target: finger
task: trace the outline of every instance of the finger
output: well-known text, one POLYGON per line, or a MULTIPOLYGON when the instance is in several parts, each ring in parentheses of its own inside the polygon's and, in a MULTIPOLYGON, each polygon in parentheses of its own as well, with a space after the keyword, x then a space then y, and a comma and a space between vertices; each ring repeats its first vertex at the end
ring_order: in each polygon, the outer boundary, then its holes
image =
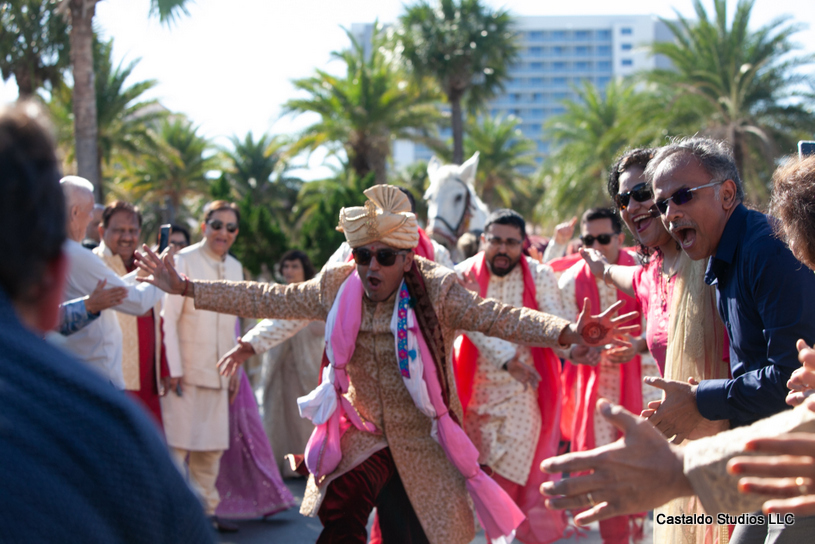
POLYGON ((586 493, 565 497, 552 497, 546 500, 548 507, 555 510, 575 510, 587 508, 591 508, 592 506, 591 500, 586 493))
POLYGON ((641 420, 636 416, 621 406, 612 404, 607 400, 602 398, 597 401, 596 408, 601 415, 624 434, 634 431, 641 420))
POLYGON ((776 455, 774 456, 743 456, 735 457, 728 462, 727 471, 731 474, 735 474, 758 478, 785 478, 800 477, 812 479, 815 475, 812 464, 812 458, 808 456, 804 457, 796 456, 776 455))
POLYGON ((576 216, 572 216, 574 217, 568 222, 569 226, 573 228, 576 226, 578 218, 576 216))
POLYGON ((691 385, 699 385, 699 383, 695 378, 691 377, 688 378, 688 383, 691 385))
POLYGON ((799 405, 803 403, 807 397, 801 392, 789 392, 785 400, 786 404, 794 407, 799 405))
POLYGON ((799 352, 800 352, 805 349, 811 349, 811 345, 810 347, 803 339, 799 339, 796 343, 796 347, 799 352))
MULTIPOLYGON (((595 474, 585 474, 583 475, 560 479, 561 480, 544 482, 539 489, 542 495, 553 497, 568 497, 583 496, 588 492, 594 491, 603 486, 605 482, 602 476, 595 474)), ((578 506, 587 506, 585 503, 578 506)))
POLYGON ((661 406, 662 402, 661 400, 653 400, 655 401, 650 401, 648 404, 648 408, 651 409, 655 410, 659 408, 661 406))
POLYGON ((780 455, 801 456, 809 456, 815 454, 815 437, 808 433, 788 433, 777 437, 767 438, 757 438, 749 440, 745 445, 745 450, 755 452, 780 455))
POLYGON ((591 315, 591 303, 590 298, 586 297, 583 302, 583 307, 581 312, 580 317, 587 316, 591 315))
POLYGON ((807 484, 803 483, 799 484, 798 481, 807 482, 811 485, 812 481, 808 479, 784 478, 741 478, 738 483, 738 490, 744 493, 757 493, 779 498, 788 498, 802 496, 801 489, 803 485, 805 489, 808 489, 807 484))
MULTIPOLYGON (((542 462, 540 467, 543 472, 554 474, 562 472, 567 472, 571 473, 592 470, 601 465, 601 458, 602 448, 583 452, 576 452, 550 458, 542 462)), ((570 478, 568 480, 576 480, 585 476, 570 478)), ((559 483, 567 480, 561 480, 559 483)), ((553 493, 557 495, 562 493, 553 493)))
MULTIPOLYGON (((641 313, 634 311, 611 319, 610 321, 612 324, 623 323, 639 317, 641 313)), ((600 316, 605 318, 605 314, 609 311, 608 310, 600 316)), ((617 305, 621 305, 623 301, 618 301, 617 305)), ((625 330, 633 330, 629 326, 629 328, 625 330)), ((615 307, 614 304, 610 309, 615 307)), ((622 328, 619 330, 623 330, 622 328)))
POLYGON ((647 419, 651 417, 656 411, 657 410, 650 409, 646 409, 641 412, 640 416, 643 418, 647 419))
POLYGON ((810 495, 787 499, 781 499, 766 501, 763 506, 764 513, 790 513, 794 515, 803 517, 815 515, 815 496, 810 495))
POLYGON ((607 501, 598 504, 592 508, 579 514, 574 517, 575 524, 579 526, 585 526, 595 522, 604 520, 618 515, 622 512, 617 505, 612 505, 607 501))
POLYGON ((669 382, 662 378, 652 376, 648 376, 642 379, 644 383, 653 387, 667 391, 668 386, 669 382))
MULTIPOLYGON (((597 316, 602 319, 611 314, 617 311, 617 309, 621 307, 625 302, 619 300, 610 306, 603 312, 597 316)), ((632 312, 637 315, 640 315, 636 312, 632 312)))
POLYGON ((685 433, 677 433, 670 442, 675 445, 679 445, 687 438, 687 434, 685 433))

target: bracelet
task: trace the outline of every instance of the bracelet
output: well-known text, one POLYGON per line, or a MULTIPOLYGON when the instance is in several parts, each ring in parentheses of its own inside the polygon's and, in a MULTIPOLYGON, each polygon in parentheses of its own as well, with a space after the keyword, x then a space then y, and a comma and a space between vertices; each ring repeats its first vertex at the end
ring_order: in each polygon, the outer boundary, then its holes
POLYGON ((604 269, 603 276, 603 280, 606 285, 611 287, 612 286, 611 280, 609 275, 611 270, 615 265, 609 265, 604 269))
POLYGON ((186 275, 182 274, 181 273, 181 277, 184 279, 185 285, 183 292, 181 294, 182 297, 185 297, 187 293, 190 283, 189 279, 186 275))

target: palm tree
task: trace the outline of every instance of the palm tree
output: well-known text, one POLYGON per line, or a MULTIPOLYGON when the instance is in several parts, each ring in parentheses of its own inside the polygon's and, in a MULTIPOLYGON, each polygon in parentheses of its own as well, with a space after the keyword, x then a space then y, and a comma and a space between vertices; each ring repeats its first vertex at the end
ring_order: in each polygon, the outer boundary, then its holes
POLYGON ((47 86, 54 87, 62 81, 62 74, 69 64, 69 44, 67 22, 55 11, 59 0, 13 0, 0 3, 0 73, 4 82, 14 76, 21 98, 31 97, 38 89, 47 86))
MULTIPOLYGON (((106 42, 95 41, 94 67, 98 121, 98 167, 100 172, 104 172, 112 167, 116 157, 123 154, 134 156, 152 151, 155 147, 151 131, 167 113, 157 100, 144 100, 142 94, 158 85, 156 80, 148 80, 130 84, 126 83, 140 59, 135 60, 126 65, 122 62, 114 67, 112 57, 113 39, 106 42)), ((70 128, 73 109, 73 88, 63 84, 53 90, 49 106, 58 128, 59 142, 66 152, 66 160, 71 161, 75 158, 74 139, 70 128)))
MULTIPOLYGON (((97 198, 101 201, 101 174, 99 170, 98 149, 98 128, 95 91, 93 55, 93 43, 94 39, 93 22, 97 0, 61 0, 60 10, 69 16, 71 25, 70 36, 70 57, 73 70, 74 90, 73 104, 74 108, 74 130, 76 142, 77 173, 91 181, 97 189, 97 198)), ((187 14, 186 4, 188 0, 150 0, 150 15, 159 17, 160 22, 169 24, 181 13, 187 14)))
POLYGON ((210 182, 206 174, 219 168, 220 164, 209 141, 198 133, 198 128, 192 125, 189 120, 181 117, 173 119, 165 119, 160 122, 157 131, 151 135, 156 145, 156 150, 133 159, 116 179, 118 188, 127 192, 133 200, 162 205, 167 208, 166 222, 174 222, 177 215, 190 215, 185 207, 207 195, 210 182))
POLYGON ((440 97, 434 86, 424 79, 411 81, 384 48, 378 23, 374 28, 371 51, 367 54, 364 46, 347 31, 352 48, 331 54, 345 64, 346 72, 344 77, 337 77, 318 69, 315 76, 293 81, 294 87, 308 94, 307 98, 289 100, 284 106, 284 113, 314 112, 321 116, 321 120, 305 129, 291 149, 291 153, 327 146, 334 152, 343 149, 350 165, 360 179, 373 171, 376 183, 385 183, 387 161, 390 156, 393 140, 401 139, 427 143, 433 142, 432 134, 442 116, 435 105, 440 97))
POLYGON ((653 45, 653 52, 667 57, 673 64, 673 70, 655 70, 647 77, 677 98, 692 101, 695 115, 689 119, 684 131, 691 133, 700 132, 710 136, 727 139, 733 148, 736 164, 754 199, 763 200, 768 194, 768 184, 775 159, 794 150, 796 141, 802 133, 811 132, 815 119, 812 109, 805 107, 805 98, 813 99, 813 93, 803 94, 799 84, 812 83, 812 76, 802 75, 799 69, 814 62, 815 55, 794 56, 798 46, 790 40, 803 26, 792 22, 790 16, 781 16, 752 32, 749 27, 751 13, 755 0, 739 0, 732 21, 727 20, 727 0, 713 0, 714 14, 710 17, 700 0, 693 0, 697 20, 689 20, 677 14, 678 21, 665 21, 675 38, 675 42, 660 42, 653 45))
POLYGON ((523 135, 518 127, 520 120, 513 116, 495 118, 488 116, 479 117, 469 116, 464 141, 464 149, 466 156, 472 156, 477 150, 480 154, 476 179, 476 192, 489 207, 493 208, 497 206, 510 207, 529 198, 530 173, 534 170, 536 164, 533 153, 536 147, 533 141, 523 135))
POLYGON ((232 149, 223 150, 227 164, 226 178, 240 199, 249 197, 254 204, 268 207, 285 224, 289 223, 288 218, 294 205, 303 180, 285 175, 289 166, 283 158, 283 149, 287 142, 282 137, 265 135, 256 140, 250 131, 242 141, 236 135, 231 138, 232 149))
POLYGON ((662 113, 666 111, 659 95, 646 91, 638 91, 628 82, 611 81, 602 91, 591 83, 585 81, 582 88, 575 89, 577 100, 564 100, 565 112, 550 119, 545 126, 544 137, 552 142, 554 151, 546 160, 541 172, 546 192, 536 211, 536 217, 541 224, 551 225, 561 219, 581 213, 584 209, 609 202, 605 187, 608 169, 618 155, 628 148, 656 144, 665 137, 664 127, 669 126, 662 113))
POLYGON ((508 79, 508 69, 518 55, 510 14, 505 10, 493 11, 478 0, 441 0, 435 1, 421 0, 417 3, 407 7, 395 36, 397 48, 415 74, 421 77, 429 76, 435 78, 446 96, 451 109, 451 121, 453 137, 453 162, 460 165, 464 158, 462 100, 466 100, 470 110, 475 111, 502 90, 504 82, 508 79))

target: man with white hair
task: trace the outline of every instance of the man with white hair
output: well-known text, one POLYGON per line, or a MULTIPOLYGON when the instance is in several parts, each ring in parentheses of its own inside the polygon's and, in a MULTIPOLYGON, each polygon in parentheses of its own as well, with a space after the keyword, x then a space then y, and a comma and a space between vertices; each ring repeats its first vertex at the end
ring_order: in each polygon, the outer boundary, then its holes
MULTIPOLYGON (((87 180, 77 176, 65 176, 60 182, 66 202, 66 229, 68 237, 63 247, 69 263, 64 297, 66 301, 85 296, 92 292, 100 280, 106 280, 109 287, 121 286, 128 288, 128 296, 114 309, 137 317, 151 309, 162 297, 163 293, 151 285, 135 282, 136 271, 120 278, 116 273, 106 266, 102 259, 81 245, 94 209, 93 185, 87 180)), ((122 368, 122 333, 116 317, 111 310, 103 310, 99 318, 83 329, 66 338, 51 334, 51 339, 100 372, 118 389, 125 389, 122 368)))

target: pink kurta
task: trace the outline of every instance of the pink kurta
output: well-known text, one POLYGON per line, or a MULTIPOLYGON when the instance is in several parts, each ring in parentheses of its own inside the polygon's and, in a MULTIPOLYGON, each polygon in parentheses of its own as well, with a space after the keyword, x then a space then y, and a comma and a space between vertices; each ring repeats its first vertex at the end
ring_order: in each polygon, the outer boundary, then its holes
POLYGON ((671 276, 668 280, 661 276, 662 259, 657 257, 652 259, 647 265, 638 269, 635 273, 633 279, 633 289, 636 297, 642 309, 642 313, 646 320, 646 328, 645 335, 648 348, 655 360, 659 369, 660 375, 664 376, 668 338, 669 312, 671 304, 676 275, 671 276))

